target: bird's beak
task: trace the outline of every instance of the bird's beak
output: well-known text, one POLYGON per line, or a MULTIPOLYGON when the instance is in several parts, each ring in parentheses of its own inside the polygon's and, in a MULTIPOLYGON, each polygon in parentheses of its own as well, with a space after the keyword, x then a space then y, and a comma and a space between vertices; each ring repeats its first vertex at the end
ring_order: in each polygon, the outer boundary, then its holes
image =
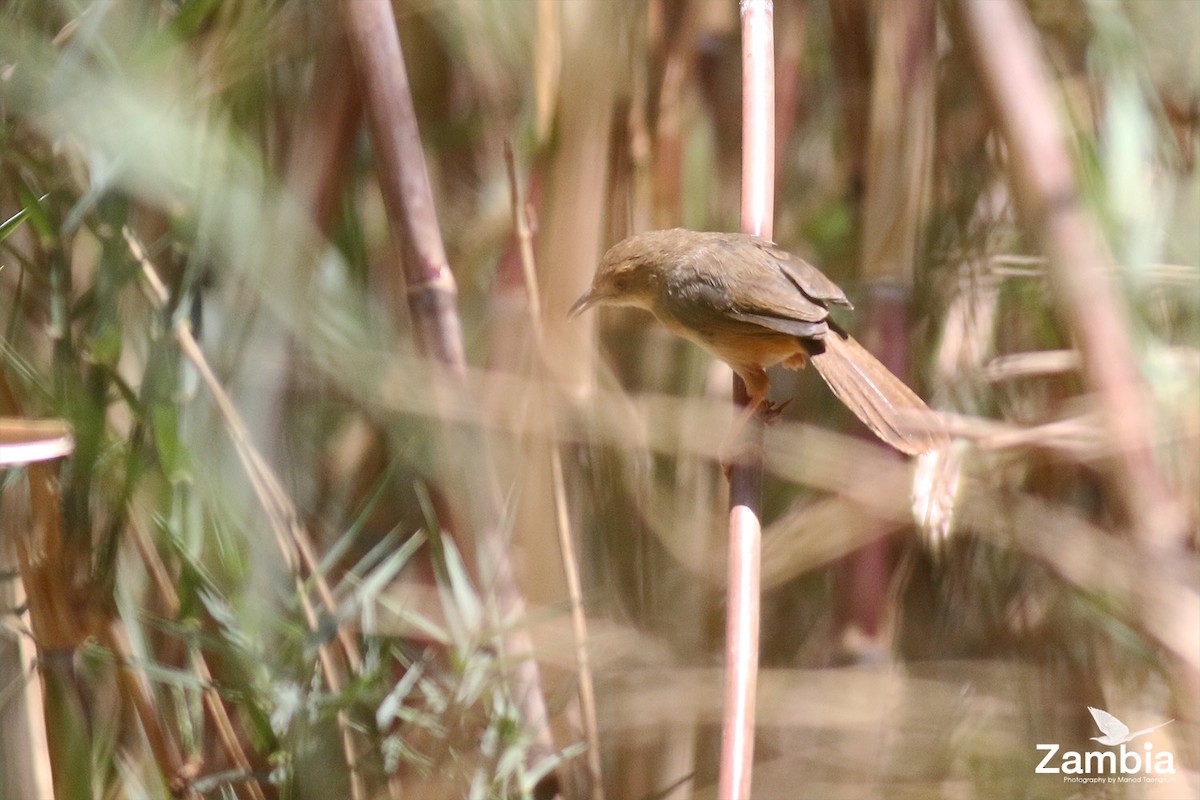
POLYGON ((575 318, 587 309, 603 299, 603 296, 597 293, 594 288, 584 293, 572 306, 568 312, 568 317, 575 318))

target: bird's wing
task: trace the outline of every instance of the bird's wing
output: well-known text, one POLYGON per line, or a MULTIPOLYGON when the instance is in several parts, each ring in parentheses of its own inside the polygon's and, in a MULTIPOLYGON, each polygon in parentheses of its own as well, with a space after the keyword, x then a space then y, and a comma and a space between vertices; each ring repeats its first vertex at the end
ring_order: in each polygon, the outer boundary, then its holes
POLYGON ((772 259, 788 279, 809 298, 822 304, 830 303, 850 308, 854 308, 842 290, 817 268, 806 261, 773 245, 764 243, 761 247, 768 257, 772 259))
POLYGON ((841 297, 839 289, 809 266, 829 286, 823 288, 814 280, 807 282, 820 290, 815 295, 806 291, 798 280, 784 271, 779 258, 789 255, 770 246, 746 247, 741 243, 724 239, 715 239, 695 249, 692 254, 693 263, 678 275, 678 291, 692 295, 707 308, 721 307, 730 318, 800 337, 821 337, 827 332, 828 311, 821 293, 829 294, 830 287, 841 297), (695 280, 696 276, 704 276, 707 280, 695 280))
POLYGON ((1093 717, 1099 729, 1107 736, 1114 738, 1128 740, 1129 732, 1129 728, 1117 718, 1106 711, 1089 706, 1088 709, 1093 717))
POLYGON ((743 323, 748 332, 761 328, 803 338, 821 338, 828 332, 828 326, 824 316, 814 319, 805 319, 795 315, 772 313, 771 309, 754 307, 745 302, 745 291, 731 292, 727 281, 710 274, 708 280, 678 280, 668 291, 670 302, 659 302, 654 311, 669 327, 673 322, 686 336, 700 333, 712 327, 714 314, 720 314, 725 328, 738 322, 743 323))

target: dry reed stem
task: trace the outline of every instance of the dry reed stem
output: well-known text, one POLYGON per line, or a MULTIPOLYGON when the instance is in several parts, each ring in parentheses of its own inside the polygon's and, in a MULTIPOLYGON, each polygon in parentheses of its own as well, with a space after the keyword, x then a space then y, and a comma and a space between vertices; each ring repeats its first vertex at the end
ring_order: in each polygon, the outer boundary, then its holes
MULTIPOLYGON (((379 180, 391 233, 403 260, 403 271, 394 271, 395 298, 406 297, 418 350, 452 378, 438 402, 446 402, 464 389, 467 366, 457 305, 457 290, 444 249, 392 6, 388 0, 359 0, 340 4, 363 92, 379 180)), ((451 512, 463 517, 458 525, 449 525, 472 573, 492 593, 500 620, 511 621, 524 616, 524 600, 514 575, 501 522, 501 502, 486 443, 476 428, 457 434, 446 425, 439 454, 444 489, 462 503, 451 512)), ((553 740, 538 670, 526 631, 508 625, 499 642, 502 653, 512 662, 511 691, 533 743, 525 759, 528 767, 553 754, 553 740)), ((549 776, 538 792, 551 791, 557 776, 549 776)))
MULTIPOLYGON (((756 681, 758 668, 761 553, 761 511, 763 421, 757 413, 741 434, 749 456, 735 462, 730 473, 729 576, 726 634, 726 675, 718 792, 722 800, 743 800, 749 797, 754 754, 756 681)), ((773 1, 769 0, 741 0, 743 127, 741 231, 771 239, 773 234, 775 153, 773 1)), ((744 383, 735 376, 733 380, 734 401, 744 409, 749 399, 744 383)))
POLYGON ((376 173, 383 196, 391 233, 400 253, 403 270, 394 270, 394 299, 407 298, 419 351, 454 372, 460 372, 466 363, 457 308, 457 287, 446 257, 392 7, 388 0, 357 0, 340 4, 364 98, 377 167, 376 173))
POLYGON ((1039 52, 1037 34, 1024 9, 1014 0, 966 1, 951 5, 955 30, 974 59, 977 73, 1008 151, 1014 194, 1026 223, 1039 234, 1053 266, 1050 274, 1061 311, 1080 345, 1086 377, 1093 387, 1109 434, 1118 445, 1111 483, 1137 536, 1148 545, 1177 547, 1189 529, 1184 510, 1153 459, 1153 394, 1139 371, 1128 312, 1115 287, 1113 259, 1104 247, 1101 231, 1082 206, 1066 135, 1052 91, 1051 80, 1039 52))
MULTIPOLYGON (((118 664, 120 693, 138 716, 154 759, 174 792, 183 792, 190 780, 177 744, 164 727, 148 682, 129 665, 129 647, 120 620, 113 618, 102 620, 82 618, 75 609, 79 590, 91 587, 72 585, 84 573, 70 565, 71 554, 64 545, 60 493, 53 466, 36 462, 28 467, 34 524, 30 541, 18 536, 15 549, 28 600, 31 633, 42 655, 73 654, 87 635, 94 634, 115 654, 118 664)), ((48 739, 53 740, 60 732, 47 729, 48 739)))
MULTIPOLYGON (((39 657, 57 650, 70 650, 76 646, 82 634, 74 623, 73 615, 63 605, 72 594, 67 570, 59 557, 62 545, 62 521, 61 498, 58 491, 56 465, 45 462, 34 462, 27 467, 26 474, 29 486, 30 530, 13 538, 12 551, 17 563, 25 604, 28 610, 30 635, 39 657)), ((40 687, 27 693, 31 738, 42 739, 46 745, 42 760, 30 767, 31 779, 53 796, 54 778, 54 756, 61 752, 64 732, 47 725, 48 704, 46 694, 40 687), (40 707, 33 707, 34 698, 42 700, 40 707)), ((7 413, 21 414, 21 407, 9 384, 4 370, 0 370, 0 409, 7 413)), ((37 669, 48 669, 45 664, 37 669)))
MULTIPOLYGON (((593 800, 605 800, 594 683, 589 656, 587 623, 584 610, 582 584, 572 528, 570 524, 560 442, 553 440, 549 444, 549 450, 555 522, 570 605, 570 614, 575 645, 580 710, 587 749, 585 756, 591 784, 590 793, 593 800)), ((504 154, 509 177, 514 224, 528 300, 530 318, 541 367, 545 368, 545 350, 541 303, 533 252, 531 227, 528 218, 528 210, 522 197, 511 144, 506 141, 504 154)))
MULTIPOLYGON (((865 152, 854 161, 862 164, 865 190, 861 206, 860 263, 866 298, 858 323, 858 336, 864 347, 901 379, 907 378, 909 359, 909 311, 913 274, 929 199, 934 129, 934 7, 925 0, 900 3, 883 3, 873 6, 873 63, 869 79, 869 100, 865 152)), ((878 645, 887 609, 891 540, 877 536, 867 545, 847 555, 837 573, 834 588, 834 616, 839 640, 850 634, 864 636, 878 645)), ((847 96, 868 86, 846 85, 842 92, 847 96)), ((870 437, 863 425, 855 424, 853 430, 870 437)))
MULTIPOLYGON (((54 797, 54 784, 49 755, 44 696, 36 668, 37 658, 36 645, 28 628, 17 621, 16 612, 28 604, 21 580, 0 580, 0 608, 6 608, 15 618, 0 624, 0 731, 9 760, 0 776, 0 797, 54 797)), ((23 533, 14 517, 11 497, 5 499, 5 516, 0 522, 0 540, 23 533)), ((14 566, 7 548, 0 548, 0 572, 6 572, 14 566)))
MULTIPOLYGON (((905 380, 911 355, 909 314, 912 284, 931 193, 935 126, 936 50, 936 18, 933 0, 909 0, 898 3, 877 3, 873 9, 873 64, 870 77, 869 123, 865 148, 860 255, 861 277, 866 287, 866 303, 859 320, 859 339, 890 371, 905 380)), ((879 536, 863 548, 848 555, 836 579, 834 617, 841 629, 853 629, 878 642, 887 612, 892 541, 879 536)), ((869 437, 864 425, 855 424, 855 430, 869 437)), ((847 96, 862 87, 845 86, 847 96)))

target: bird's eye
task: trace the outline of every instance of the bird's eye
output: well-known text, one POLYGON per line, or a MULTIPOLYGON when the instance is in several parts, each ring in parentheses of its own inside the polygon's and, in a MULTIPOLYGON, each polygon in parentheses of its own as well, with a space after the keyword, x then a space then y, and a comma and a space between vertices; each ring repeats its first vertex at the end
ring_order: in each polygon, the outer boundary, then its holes
POLYGON ((617 291, 622 292, 626 290, 628 286, 628 282, 627 278, 623 276, 619 276, 614 278, 612 282, 613 288, 617 291))

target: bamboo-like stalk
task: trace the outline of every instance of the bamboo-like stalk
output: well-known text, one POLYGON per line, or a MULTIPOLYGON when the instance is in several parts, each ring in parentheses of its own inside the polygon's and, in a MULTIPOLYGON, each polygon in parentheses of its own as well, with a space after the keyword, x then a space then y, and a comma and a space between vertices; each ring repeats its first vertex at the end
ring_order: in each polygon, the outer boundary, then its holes
MULTIPOLYGON (((444 250, 392 6, 388 0, 359 0, 340 4, 360 80, 378 169, 378 175, 392 235, 403 260, 403 272, 396 270, 394 298, 406 297, 418 350, 451 378, 453 388, 464 389, 467 366, 457 305, 457 290, 444 250)), ((499 490, 487 456, 487 446, 478 430, 455 431, 449 423, 442 429, 441 474, 459 505, 451 511, 463 517, 448 525, 477 580, 491 589, 499 619, 507 622, 500 643, 505 656, 512 661, 511 690, 533 744, 526 759, 530 766, 552 754, 553 742, 538 670, 528 632, 510 623, 523 617, 525 605, 508 556, 501 523, 499 490)), ((548 775, 538 793, 551 792, 558 776, 548 775)))
MULTIPOLYGON (((43 689, 33 666, 36 662, 36 644, 26 630, 19 630, 13 619, 5 625, 8 630, 0 631, 0 687, 0 693, 4 698, 0 703, 0 748, 6 757, 5 769, 0 772, 0 797, 54 797, 54 783, 50 762, 43 689)), ((26 606, 27 600, 21 580, 0 580, 0 608, 18 609, 26 606)), ((12 495, 3 498, 5 513, 0 520, 0 542, 25 533, 21 528, 22 524, 12 512, 12 495)), ((0 548, 0 573, 19 568, 14 555, 9 548, 0 548)), ((3 372, 0 370, 0 399, 5 394, 3 372)))
POLYGON ((1050 275, 1061 314, 1078 340, 1086 378, 1092 387, 1106 427, 1117 448, 1110 482, 1137 537, 1151 546, 1178 546, 1188 530, 1186 514, 1154 460, 1153 396, 1138 368, 1139 359, 1132 341, 1129 312, 1114 287, 1112 255, 1104 248, 1101 231, 1082 205, 1066 135, 1051 87, 1051 80, 1038 50, 1037 33, 1021 5, 1013 0, 963 1, 950 5, 955 32, 970 53, 999 130, 1007 146, 1014 194, 1026 225, 1039 235, 1052 264, 1050 275))
MULTIPOLYGON (((742 452, 749 454, 733 465, 730 476, 729 567, 724 704, 718 794, 723 800, 741 800, 750 796, 755 730, 755 705, 758 663, 761 556, 762 420, 758 415, 744 427, 742 452)), ((743 153, 741 231, 771 239, 773 232, 773 219, 775 158, 773 0, 741 0, 743 83, 743 153)), ((749 400, 744 382, 734 376, 734 399, 743 409, 749 400)))

